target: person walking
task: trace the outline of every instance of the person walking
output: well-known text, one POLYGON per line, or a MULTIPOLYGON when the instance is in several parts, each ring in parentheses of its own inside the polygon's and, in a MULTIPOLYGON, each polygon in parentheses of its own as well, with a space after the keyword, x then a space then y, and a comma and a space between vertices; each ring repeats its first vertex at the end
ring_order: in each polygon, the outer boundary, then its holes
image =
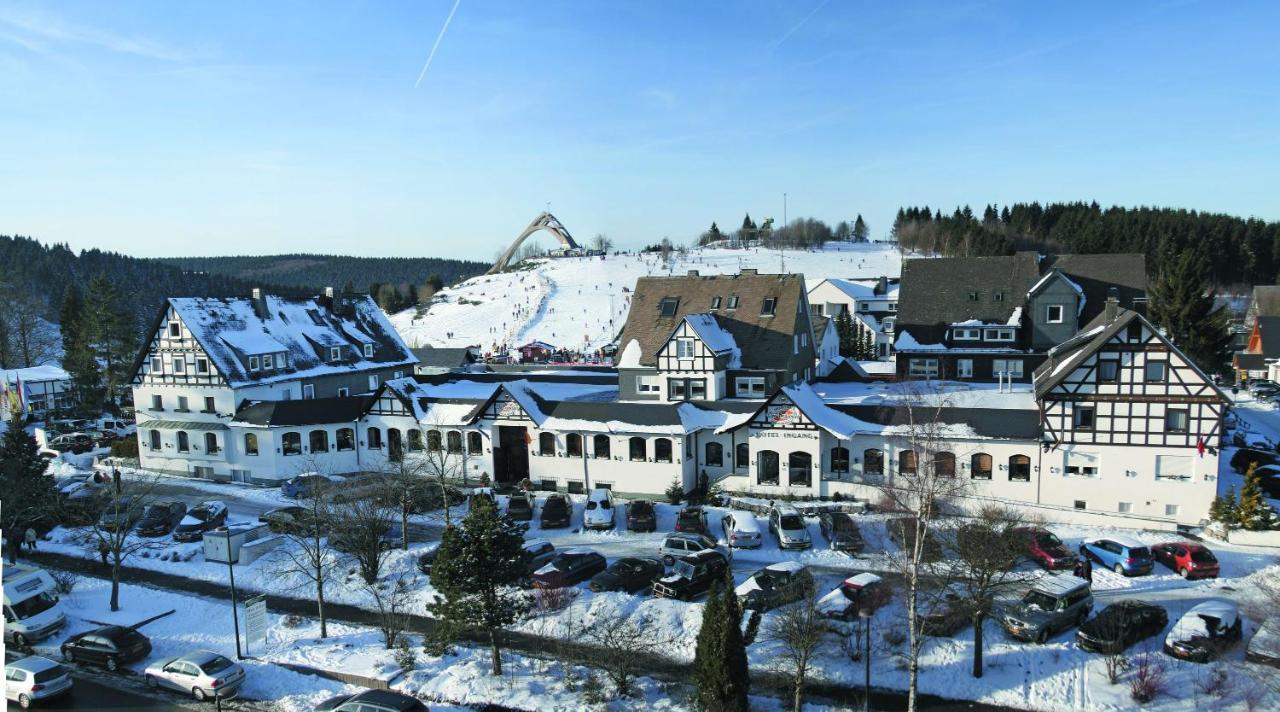
POLYGON ((1083 579, 1084 578, 1083 567, 1083 562, 1078 559, 1074 566, 1073 570, 1073 574, 1075 577, 1083 579))
POLYGON ((30 551, 35 551, 37 548, 37 535, 34 529, 28 526, 25 533, 24 539, 27 546, 30 551))
POLYGON ((1088 557, 1084 557, 1081 565, 1083 577, 1088 583, 1092 584, 1092 571, 1093 565, 1091 561, 1088 557))
POLYGON ((101 561, 104 566, 108 565, 108 557, 110 552, 110 548, 105 541, 99 541, 99 545, 98 548, 101 561))

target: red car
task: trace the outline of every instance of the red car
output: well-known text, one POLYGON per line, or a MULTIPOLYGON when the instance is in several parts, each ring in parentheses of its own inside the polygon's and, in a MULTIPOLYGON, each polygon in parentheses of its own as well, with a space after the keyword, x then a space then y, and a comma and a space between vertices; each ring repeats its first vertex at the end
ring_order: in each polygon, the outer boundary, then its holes
POLYGON ((1176 542, 1167 542, 1154 545, 1151 548, 1155 560, 1175 571, 1181 576, 1188 579, 1201 578, 1215 578, 1219 575, 1220 565, 1213 553, 1206 547, 1200 544, 1176 542))
POLYGON ((1056 535, 1046 529, 1035 527, 1018 527, 1007 530, 1006 535, 1013 537, 1025 547, 1025 554, 1047 570, 1072 569, 1078 561, 1077 555, 1070 551, 1056 535))

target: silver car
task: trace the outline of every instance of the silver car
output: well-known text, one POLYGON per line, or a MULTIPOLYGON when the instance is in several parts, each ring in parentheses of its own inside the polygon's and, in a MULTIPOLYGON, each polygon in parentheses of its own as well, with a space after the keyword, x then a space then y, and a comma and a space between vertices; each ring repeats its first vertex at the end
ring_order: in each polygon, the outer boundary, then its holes
POLYGON ((60 696, 71 691, 73 684, 68 669, 51 660, 37 656, 30 656, 5 665, 5 696, 8 701, 17 702, 21 708, 26 709, 38 701, 60 696))
POLYGON ((245 680, 245 672, 242 666, 215 652, 204 650, 198 650, 179 657, 163 660, 146 668, 143 676, 150 687, 165 687, 193 695, 198 700, 202 701, 214 697, 226 698, 234 696, 245 680))

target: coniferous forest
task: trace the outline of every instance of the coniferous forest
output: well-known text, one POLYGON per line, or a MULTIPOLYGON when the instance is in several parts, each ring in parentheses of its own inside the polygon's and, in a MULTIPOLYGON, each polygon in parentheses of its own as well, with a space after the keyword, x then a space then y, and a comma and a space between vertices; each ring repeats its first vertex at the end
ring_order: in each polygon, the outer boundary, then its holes
POLYGON ((1207 269, 1210 280, 1220 286, 1275 284, 1280 263, 1280 223, 1183 209, 1136 207, 1101 208, 1097 202, 1054 203, 1043 205, 1033 202, 1000 207, 989 204, 979 216, 966 205, 947 214, 926 206, 898 209, 892 234, 903 248, 952 256, 976 256, 1010 254, 1018 250, 1032 250, 1044 253, 1104 253, 1137 252, 1146 254, 1152 273, 1182 253, 1193 252, 1207 269))

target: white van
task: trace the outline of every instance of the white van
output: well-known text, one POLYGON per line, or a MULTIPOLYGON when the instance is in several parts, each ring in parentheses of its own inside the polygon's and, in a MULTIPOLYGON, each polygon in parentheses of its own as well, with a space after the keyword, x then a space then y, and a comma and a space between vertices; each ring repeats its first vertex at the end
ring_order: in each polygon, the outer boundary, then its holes
POLYGON ((26 564, 4 565, 3 574, 3 588, 4 640, 21 647, 50 636, 67 622, 59 604, 55 583, 49 574, 43 570, 26 564))

